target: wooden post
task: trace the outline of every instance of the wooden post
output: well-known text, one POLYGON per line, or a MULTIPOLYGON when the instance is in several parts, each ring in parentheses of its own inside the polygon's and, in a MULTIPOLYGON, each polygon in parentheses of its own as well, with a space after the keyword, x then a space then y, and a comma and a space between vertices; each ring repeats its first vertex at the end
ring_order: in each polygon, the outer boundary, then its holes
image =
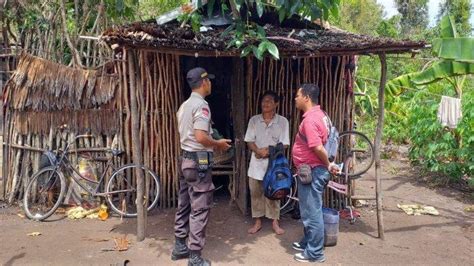
POLYGON ((382 198, 381 170, 380 156, 380 152, 383 129, 384 121, 384 96, 386 80, 387 65, 386 64, 386 57, 385 52, 379 55, 381 63, 381 74, 379 90, 378 95, 378 119, 375 140, 375 166, 376 188, 376 197, 377 217, 378 237, 383 240, 384 238, 383 211, 382 198))
MULTIPOLYGON (((132 145, 133 163, 142 165, 142 156, 139 126, 140 121, 138 111, 137 101, 138 99, 136 90, 138 89, 136 78, 138 69, 136 65, 136 58, 137 54, 133 51, 129 49, 128 54, 128 63, 129 69, 128 73, 130 76, 130 96, 131 118, 132 128, 131 132, 132 138, 132 145)), ((144 196, 144 178, 143 171, 137 170, 137 195, 136 199, 137 211, 137 241, 142 241, 145 239, 146 223, 146 219, 147 211, 143 204, 144 196)))
POLYGON ((235 140, 236 155, 235 158, 236 161, 235 166, 236 166, 234 178, 234 194, 233 196, 237 205, 244 215, 247 214, 247 176, 246 167, 247 163, 246 154, 246 146, 244 139, 246 125, 245 116, 245 110, 246 98, 245 100, 244 72, 243 59, 235 56, 232 60, 232 64, 234 68, 233 72, 231 88, 232 111, 235 140))

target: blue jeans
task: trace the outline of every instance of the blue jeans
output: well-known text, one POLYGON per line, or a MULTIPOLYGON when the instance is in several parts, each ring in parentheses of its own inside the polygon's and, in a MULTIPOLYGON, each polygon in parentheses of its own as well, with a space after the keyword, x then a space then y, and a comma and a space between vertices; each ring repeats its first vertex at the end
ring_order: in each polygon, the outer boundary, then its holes
POLYGON ((299 243, 305 249, 304 252, 305 257, 316 260, 324 259, 323 249, 324 245, 324 225, 322 209, 322 195, 329 180, 330 175, 326 168, 322 167, 317 167, 312 169, 312 183, 304 185, 298 180, 298 193, 300 213, 304 228, 304 235, 302 239, 299 243))

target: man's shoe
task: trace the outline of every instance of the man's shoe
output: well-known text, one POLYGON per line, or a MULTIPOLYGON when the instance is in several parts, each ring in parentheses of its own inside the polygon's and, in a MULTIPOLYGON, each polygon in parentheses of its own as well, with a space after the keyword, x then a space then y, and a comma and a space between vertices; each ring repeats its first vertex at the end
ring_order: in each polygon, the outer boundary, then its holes
POLYGON ((299 242, 293 242, 292 244, 292 248, 297 251, 302 251, 300 252, 304 251, 304 247, 301 246, 299 242))
POLYGON ((304 253, 298 253, 294 255, 294 259, 297 261, 302 262, 306 262, 321 263, 325 262, 325 258, 323 257, 319 259, 312 259, 305 256, 304 253))
POLYGON ((175 246, 172 252, 171 257, 172 260, 177 260, 182 259, 189 258, 189 250, 187 246, 186 245, 186 239, 184 238, 180 238, 176 237, 175 244, 175 246))
POLYGON ((190 254, 188 262, 188 266, 209 266, 211 265, 210 261, 202 258, 201 256, 201 252, 199 251, 191 251, 190 254))

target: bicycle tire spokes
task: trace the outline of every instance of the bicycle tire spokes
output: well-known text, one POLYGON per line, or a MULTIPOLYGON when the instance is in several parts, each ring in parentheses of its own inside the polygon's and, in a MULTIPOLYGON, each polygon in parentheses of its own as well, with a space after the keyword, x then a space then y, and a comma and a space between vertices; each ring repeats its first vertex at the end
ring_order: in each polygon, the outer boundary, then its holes
POLYGON ((367 137, 361 133, 352 131, 340 133, 339 142, 339 153, 336 159, 336 163, 341 163, 346 161, 344 167, 348 167, 349 174, 348 172, 349 177, 358 177, 368 171, 373 163, 374 159, 374 154, 373 145, 367 137), (351 160, 346 160, 347 158, 351 158, 351 160))
POLYGON ((60 198, 61 187, 61 183, 59 175, 53 171, 47 171, 37 176, 36 180, 34 180, 30 188, 25 192, 29 195, 25 195, 30 213, 34 217, 39 218, 43 216, 49 212, 55 205, 60 198))
POLYGON ((146 201, 142 202, 145 208, 154 204, 156 204, 155 200, 158 196, 156 192, 159 189, 152 172, 147 169, 135 167, 123 167, 115 172, 109 182, 108 189, 106 196, 113 210, 117 212, 120 216, 131 217, 135 216, 137 212, 137 180, 140 175, 144 178, 145 188, 148 182, 148 197, 145 197, 146 201))

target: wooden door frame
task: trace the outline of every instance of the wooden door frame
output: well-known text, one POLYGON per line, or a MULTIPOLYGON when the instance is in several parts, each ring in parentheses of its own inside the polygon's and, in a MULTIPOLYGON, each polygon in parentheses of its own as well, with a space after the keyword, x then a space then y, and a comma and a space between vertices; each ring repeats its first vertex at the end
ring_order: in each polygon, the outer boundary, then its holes
POLYGON ((234 173, 235 171, 234 182, 234 201, 243 214, 246 215, 249 213, 248 202, 248 188, 247 167, 246 144, 244 141, 246 125, 245 110, 246 105, 245 90, 244 60, 238 57, 232 58, 233 72, 231 88, 231 96, 233 120, 233 126, 235 141, 235 166, 234 173))

